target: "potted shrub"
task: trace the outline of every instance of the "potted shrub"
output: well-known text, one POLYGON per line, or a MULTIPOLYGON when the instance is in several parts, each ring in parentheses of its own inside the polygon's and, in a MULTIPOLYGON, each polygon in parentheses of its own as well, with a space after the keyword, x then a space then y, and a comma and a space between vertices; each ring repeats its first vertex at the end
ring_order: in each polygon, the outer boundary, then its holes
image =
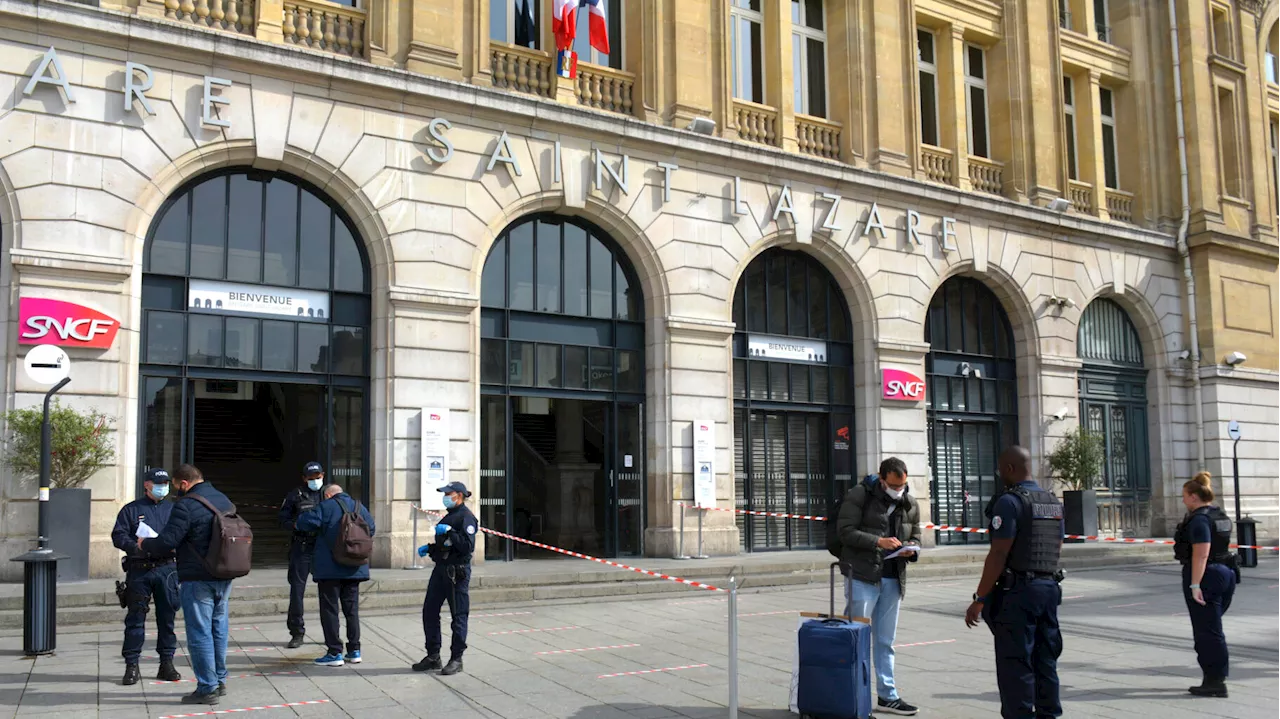
MULTIPOLYGON (((114 419, 94 410, 82 412, 55 400, 50 409, 51 440, 50 493, 48 516, 49 548, 68 557, 58 562, 58 581, 84 581, 88 579, 91 490, 82 486, 98 470, 113 463, 115 455, 110 434, 114 419)), ((39 482, 41 440, 42 408, 37 406, 7 412, 8 441, 4 459, 17 478, 30 480, 34 488, 39 482)))
POLYGON ((1101 475, 1105 454, 1102 436, 1083 427, 1077 427, 1061 439, 1047 459, 1050 476, 1063 486, 1063 500, 1065 515, 1065 530, 1067 534, 1092 536, 1097 534, 1098 528, 1097 499, 1095 487, 1101 475))

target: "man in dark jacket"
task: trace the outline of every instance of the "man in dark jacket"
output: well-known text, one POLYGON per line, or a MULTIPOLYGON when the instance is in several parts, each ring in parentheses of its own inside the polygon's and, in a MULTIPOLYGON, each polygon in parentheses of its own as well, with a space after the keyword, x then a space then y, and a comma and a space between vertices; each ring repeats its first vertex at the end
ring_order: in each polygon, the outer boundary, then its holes
POLYGON ((173 473, 171 485, 179 499, 174 505, 168 521, 158 537, 138 540, 138 548, 153 556, 177 551, 177 571, 181 584, 180 593, 184 619, 188 653, 197 682, 196 691, 182 697, 182 704, 217 705, 219 697, 225 694, 228 609, 231 581, 214 578, 204 566, 214 528, 214 514, 194 497, 203 498, 221 512, 230 511, 233 506, 227 497, 206 481, 196 467, 184 463, 173 473))
POLYGON ((323 467, 319 462, 312 461, 304 465, 302 472, 303 483, 288 492, 278 512, 278 521, 283 528, 292 530, 287 576, 290 587, 290 598, 287 616, 287 628, 292 636, 286 648, 298 648, 304 643, 305 625, 303 605, 308 576, 311 571, 317 538, 315 533, 301 530, 296 526, 299 517, 313 509, 323 500, 322 489, 325 477, 323 467))
POLYGON ((325 501, 298 518, 297 527, 300 531, 314 532, 319 534, 310 571, 318 586, 321 622, 327 649, 326 654, 314 661, 315 665, 337 667, 350 663, 360 663, 360 626, 358 613, 359 583, 369 579, 369 567, 367 563, 359 566, 348 566, 335 560, 333 549, 339 538, 344 512, 358 513, 368 527, 371 538, 375 530, 373 517, 364 506, 350 497, 337 485, 330 485, 324 491, 325 501), (347 651, 344 658, 342 641, 339 635, 339 606, 346 620, 347 651))
POLYGON ((847 616, 870 617, 873 634, 873 659, 877 676, 878 713, 915 715, 917 708, 900 699, 894 677, 894 643, 901 599, 905 593, 906 563, 916 559, 919 552, 907 550, 891 557, 905 546, 919 546, 921 532, 918 505, 907 489, 908 472, 904 462, 896 457, 882 461, 878 477, 871 477, 847 492, 836 524, 843 548, 841 564, 846 576, 847 616))
POLYGON ((163 681, 179 681, 181 676, 172 663, 176 648, 175 617, 178 606, 178 580, 175 573, 173 552, 153 556, 141 551, 136 544, 141 523, 155 532, 162 530, 168 523, 173 503, 166 500, 169 490, 170 475, 163 468, 152 468, 144 476, 144 496, 125 505, 119 512, 112 534, 113 546, 127 554, 121 562, 126 575, 125 583, 128 612, 126 616, 122 655, 126 663, 122 685, 135 685, 140 679, 139 659, 145 640, 145 624, 151 600, 155 601, 157 633, 156 649, 160 659, 160 668, 156 678, 163 681))

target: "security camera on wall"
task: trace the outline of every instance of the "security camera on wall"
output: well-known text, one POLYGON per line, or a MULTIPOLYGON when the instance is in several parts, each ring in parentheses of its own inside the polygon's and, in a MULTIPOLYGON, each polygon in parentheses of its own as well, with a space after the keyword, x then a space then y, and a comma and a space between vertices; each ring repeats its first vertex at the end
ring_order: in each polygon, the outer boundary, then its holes
POLYGON ((1067 406, 1063 406, 1056 412, 1052 416, 1055 421, 1061 421, 1065 419, 1069 412, 1069 408, 1067 406))
POLYGON ((1224 360, 1227 365, 1234 367, 1244 363, 1247 358, 1245 354, 1237 351, 1233 351, 1225 356, 1224 360))

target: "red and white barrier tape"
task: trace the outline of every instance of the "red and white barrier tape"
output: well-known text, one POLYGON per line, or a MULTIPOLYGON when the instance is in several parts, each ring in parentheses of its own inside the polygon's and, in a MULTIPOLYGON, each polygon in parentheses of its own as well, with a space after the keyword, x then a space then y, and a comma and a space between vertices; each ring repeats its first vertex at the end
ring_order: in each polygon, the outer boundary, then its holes
MULTIPOLYGON (((283 675, 296 675, 301 673, 298 671, 279 671, 277 672, 259 672, 227 677, 230 679, 237 679, 283 675)), ((151 681, 150 685, 160 685, 184 683, 196 683, 199 679, 191 678, 172 681, 151 681)))
MULTIPOLYGON (((1078 535, 1066 534, 1063 538, 1116 543, 1171 545, 1175 544, 1174 540, 1141 538, 1121 538, 1103 537, 1096 535, 1078 535)), ((827 517, 821 516, 793 514, 713 507, 706 507, 707 510, 739 514, 817 521, 826 521, 827 517)), ((990 530, 981 528, 926 523, 921 525, 923 529, 942 531, 985 534, 990 530)), ((1280 551, 1280 546, 1267 546, 1231 544, 1230 548, 1280 551)))
MULTIPOLYGON (((479 530, 487 534, 573 557, 583 559, 618 568, 670 581, 699 589, 720 592, 727 591, 721 588, 711 585, 603 559, 522 538, 517 537, 483 527, 479 530)), ((440 514, 436 512, 412 505, 416 511, 428 514, 440 514)))
POLYGON ((534 652, 534 656, 543 656, 571 654, 596 651, 621 649, 639 647, 641 644, 627 644, 593 647, 572 649, 545 651, 534 652))
POLYGON ((185 719, 191 717, 196 717, 236 713, 310 705, 325 704, 330 703, 329 699, 323 700, 315 700, 256 706, 234 709, 214 710, 202 712, 166 715, 159 717, 159 719, 185 719))

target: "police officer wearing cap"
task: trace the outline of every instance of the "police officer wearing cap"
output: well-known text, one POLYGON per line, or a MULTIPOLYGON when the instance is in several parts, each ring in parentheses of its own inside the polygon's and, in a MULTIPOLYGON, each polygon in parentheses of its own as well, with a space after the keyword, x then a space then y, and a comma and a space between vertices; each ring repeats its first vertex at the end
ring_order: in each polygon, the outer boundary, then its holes
POLYGON ((174 504, 166 500, 170 484, 170 475, 164 469, 156 468, 147 471, 143 478, 144 496, 125 505, 119 512, 112 534, 113 545, 126 553, 121 563, 127 577, 123 584, 117 582, 117 593, 127 608, 122 655, 126 663, 122 684, 133 685, 140 680, 139 658, 145 641, 145 622, 151 600, 155 600, 157 632, 156 651, 160 658, 160 667, 156 679, 164 681, 178 681, 182 677, 174 667, 173 659, 177 646, 175 631, 175 616, 180 604, 174 552, 152 555, 138 549, 138 528, 143 523, 158 534, 168 522, 174 504))
POLYGON ((1222 509, 1212 504, 1214 499, 1209 472, 1201 472, 1183 486, 1182 502, 1189 512, 1175 530, 1175 557, 1182 565, 1182 589, 1192 624, 1195 651, 1203 674, 1202 685, 1190 687, 1188 691, 1195 696, 1226 698, 1228 693, 1225 681, 1228 675, 1228 649, 1222 626, 1222 616, 1229 609, 1238 579, 1238 565, 1235 554, 1230 551, 1232 520, 1222 509))
POLYGON ((418 548, 419 556, 429 555, 435 564, 428 586, 422 612, 422 616, 427 656, 412 666, 415 671, 441 670, 441 675, 447 676, 459 673, 463 668, 462 660, 466 645, 469 608, 469 582, 471 575, 471 564, 478 524, 476 517, 465 505, 465 500, 472 495, 461 482, 452 482, 438 489, 442 493, 446 514, 435 527, 435 542, 418 548), (452 639, 450 659, 442 668, 440 656, 442 641, 440 623, 440 610, 446 600, 450 606, 452 639))
POLYGON ((997 679, 1004 719, 1038 719, 1062 716, 1056 662, 1063 649, 1057 613, 1062 597, 1060 583, 1063 577, 1059 564, 1063 534, 1063 509, 1057 498, 1030 479, 1030 456, 1024 448, 1013 445, 999 457, 999 470, 1005 489, 987 508, 991 543, 981 579, 965 618, 968 627, 976 626, 981 615, 994 635, 997 679))
POLYGON ((324 482, 324 470, 319 462, 311 461, 304 466, 302 472, 303 484, 291 490, 286 496, 279 510, 278 519, 282 527, 293 530, 291 541, 287 576, 290 587, 290 598, 287 619, 287 627, 291 635, 287 648, 297 648, 303 645, 305 633, 304 608, 304 595, 311 570, 317 538, 317 532, 299 531, 296 526, 298 518, 320 504, 324 482))

